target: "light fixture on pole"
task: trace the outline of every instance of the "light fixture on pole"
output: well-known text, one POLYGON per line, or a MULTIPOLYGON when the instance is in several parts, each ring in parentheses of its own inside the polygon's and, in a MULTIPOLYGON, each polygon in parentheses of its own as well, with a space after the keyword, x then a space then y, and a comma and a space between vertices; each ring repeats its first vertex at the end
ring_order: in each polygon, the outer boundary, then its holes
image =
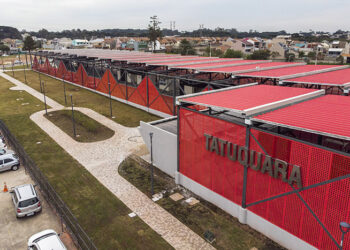
POLYGON ((340 245, 340 250, 344 249, 343 248, 344 237, 346 233, 348 233, 350 230, 350 224, 346 222, 340 222, 340 225, 339 226, 342 233, 340 245))
POLYGON ((43 80, 42 85, 43 93, 44 97, 45 109, 46 116, 47 114, 47 110, 46 95, 45 87, 45 83, 43 80))
POLYGON ((62 78, 63 88, 64 94, 65 106, 67 106, 67 101, 66 92, 66 88, 64 78, 64 74, 62 74, 62 78))
POLYGON ((150 138, 150 142, 151 152, 150 151, 151 157, 151 194, 153 197, 154 193, 154 178, 153 174, 154 176, 153 171, 153 142, 152 140, 153 136, 153 132, 149 133, 150 138))
POLYGON ((73 106, 74 107, 72 94, 70 94, 71 99, 71 103, 72 117, 73 131, 73 135, 75 139, 76 137, 76 130, 75 123, 74 114, 74 110, 73 106))

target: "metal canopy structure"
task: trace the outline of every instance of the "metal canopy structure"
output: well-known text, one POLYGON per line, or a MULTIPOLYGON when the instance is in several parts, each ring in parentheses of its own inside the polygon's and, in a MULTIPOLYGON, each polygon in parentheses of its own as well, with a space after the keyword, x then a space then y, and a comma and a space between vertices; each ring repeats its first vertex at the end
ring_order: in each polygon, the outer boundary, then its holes
MULTIPOLYGON (((109 94, 108 87, 111 83, 110 95, 126 102, 148 108, 152 111, 160 111, 162 116, 176 114, 175 102, 176 97, 211 90, 215 90, 257 82, 261 84, 277 84, 277 80, 285 81, 290 78, 305 76, 340 70, 344 70, 348 66, 315 66, 302 63, 278 62, 273 62, 266 60, 250 60, 192 56, 183 56, 175 54, 169 54, 95 49, 74 49, 70 50, 43 51, 35 52, 35 59, 33 65, 33 69, 47 74, 93 90, 103 94, 109 94), (271 80, 267 77, 276 77, 271 80)), ((304 88, 311 88, 302 84, 288 83, 286 85, 293 85, 304 88)))
POLYGON ((173 65, 169 68, 188 69, 202 69, 219 67, 223 67, 234 66, 250 64, 265 63, 267 63, 271 61, 263 60, 246 60, 238 59, 236 60, 228 60, 215 62, 211 61, 212 62, 205 62, 195 63, 190 65, 184 64, 186 65, 173 65))
POLYGON ((171 61, 172 60, 161 62, 155 62, 147 63, 147 65, 151 65, 166 66, 174 66, 185 65, 189 65, 202 62, 208 63, 209 62, 221 62, 232 61, 230 62, 234 61, 229 59, 211 58, 196 58, 198 59, 187 60, 177 61, 179 60, 171 61))
POLYGON ((255 84, 249 84, 213 91, 196 94, 177 98, 178 103, 186 103, 222 110, 228 111, 238 116, 250 116, 269 110, 282 107, 283 106, 316 97, 324 94, 324 90, 315 90, 299 88, 294 88, 266 85, 259 85, 255 84))
POLYGON ((255 64, 250 64, 234 66, 224 67, 214 67, 216 66, 205 68, 200 70, 201 72, 212 73, 217 73, 232 74, 234 75, 240 73, 249 72, 253 72, 266 69, 272 69, 288 67, 293 67, 301 65, 304 65, 304 63, 298 63, 278 62, 272 62, 266 61, 268 62, 258 62, 255 64))
POLYGON ((349 66, 329 65, 301 65, 303 66, 298 66, 278 69, 264 70, 257 70, 253 72, 247 73, 238 74, 238 76, 243 77, 265 78, 274 79, 282 79, 280 80, 302 76, 327 72, 346 68, 349 66))
POLYGON ((350 108, 350 101, 349 97, 334 95, 327 95, 293 105, 254 117, 252 120, 255 121, 264 123, 313 133, 327 136, 346 140, 350 140, 350 108))
POLYGON ((287 79, 285 82, 292 83, 310 84, 315 85, 340 86, 338 87, 349 87, 350 85, 350 68, 334 71, 311 75, 287 79))

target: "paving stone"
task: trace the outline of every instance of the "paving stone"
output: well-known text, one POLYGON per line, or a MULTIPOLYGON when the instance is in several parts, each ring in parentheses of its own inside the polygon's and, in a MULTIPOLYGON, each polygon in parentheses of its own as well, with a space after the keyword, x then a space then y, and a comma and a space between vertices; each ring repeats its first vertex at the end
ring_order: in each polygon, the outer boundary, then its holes
POLYGON ((172 200, 177 201, 178 201, 184 198, 184 196, 179 193, 175 193, 169 196, 172 200))
POLYGON ((184 201, 189 204, 191 206, 195 205, 200 202, 200 201, 193 197, 189 198, 184 201))

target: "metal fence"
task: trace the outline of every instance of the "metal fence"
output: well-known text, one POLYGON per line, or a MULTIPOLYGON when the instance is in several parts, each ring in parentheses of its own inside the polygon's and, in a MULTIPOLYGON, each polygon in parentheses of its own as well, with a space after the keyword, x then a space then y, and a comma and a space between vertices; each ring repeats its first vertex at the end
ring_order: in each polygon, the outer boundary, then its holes
POLYGON ((77 220, 68 207, 61 198, 55 191, 45 176, 40 170, 33 160, 28 156, 23 148, 17 140, 11 133, 4 123, 0 119, 0 129, 7 141, 7 144, 11 146, 15 150, 19 157, 22 165, 25 166, 25 169, 30 175, 34 180, 37 185, 39 186, 42 193, 45 198, 51 205, 56 211, 59 215, 62 221, 67 227, 73 237, 75 241, 81 249, 97 249, 97 248, 89 237, 79 224, 77 220))

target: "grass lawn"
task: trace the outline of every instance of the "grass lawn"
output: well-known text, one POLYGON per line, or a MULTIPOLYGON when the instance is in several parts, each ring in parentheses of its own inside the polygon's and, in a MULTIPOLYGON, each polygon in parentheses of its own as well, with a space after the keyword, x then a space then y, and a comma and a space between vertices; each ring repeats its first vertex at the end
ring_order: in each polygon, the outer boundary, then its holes
POLYGON ((74 137, 73 129, 72 116, 72 110, 60 110, 58 111, 49 112, 48 115, 45 115, 47 119, 48 119, 70 136, 77 141, 82 142, 93 142, 105 140, 112 137, 114 135, 114 131, 106 127, 100 123, 80 112, 76 110, 74 112, 74 118, 76 131, 77 137, 74 137))
MULTIPOLYGON (((24 69, 22 68, 29 69, 30 69, 30 64, 28 68, 26 64, 22 64, 24 65, 17 65, 13 66, 13 68, 14 70, 19 69, 24 69)), ((5 70, 10 70, 12 71, 12 66, 5 66, 5 70)), ((1 65, 0 69, 4 69, 3 68, 1 65)), ((24 73, 22 70, 22 74, 24 74, 24 73)), ((12 76, 12 72, 9 73, 11 73, 11 77, 12 76)))
MULTIPOLYGON (((19 58, 18 54, 13 54, 15 55, 4 56, 0 56, 0 64, 1 66, 3 62, 6 66, 7 63, 11 63, 16 60, 19 60, 19 58)), ((26 63, 26 58, 25 54, 20 54, 20 60, 25 63, 26 63)), ((27 60, 29 64, 30 62, 30 57, 31 56, 27 55, 27 60)), ((32 54, 32 59, 33 61, 34 57, 32 54)))
MULTIPOLYGON (((169 196, 168 191, 164 198, 156 202, 199 235, 203 237, 204 233, 208 230, 214 233, 216 240, 212 245, 218 249, 249 249, 253 248, 270 250, 275 249, 282 249, 281 247, 266 237, 252 229, 249 226, 240 224, 238 220, 212 204, 201 200, 201 202, 191 207, 184 202, 184 200, 175 202, 169 196)), ((119 168, 119 173, 126 179, 147 195, 150 196, 150 177, 149 164, 143 160, 136 156, 131 156, 122 162, 119 168)), ((155 193, 165 190, 176 189, 176 186, 172 178, 163 173, 155 167, 155 174, 154 185, 155 193)))
MULTIPOLYGON (((65 83, 66 87, 67 105, 65 105, 65 101, 62 81, 57 80, 41 74, 41 78, 45 83, 47 96, 65 106, 70 106, 70 99, 69 95, 72 94, 73 96, 75 106, 89 108, 105 116, 110 118, 110 113, 109 98, 75 86, 65 83)), ((114 119, 113 120, 122 125, 129 127, 134 127, 139 126, 139 122, 143 121, 147 122, 159 119, 161 118, 123 103, 113 100, 112 101, 112 107, 114 119)), ((39 74, 33 71, 27 71, 27 82, 29 86, 39 91, 40 91, 39 74)), ((24 82, 24 73, 20 71, 14 73, 14 78, 24 82)), ((12 76, 12 72, 7 72, 8 75, 12 76)))
POLYGON ((0 119, 4 121, 7 126, 24 148, 27 153, 34 161, 47 177, 49 181, 59 195, 70 208, 78 220, 82 227, 92 239, 96 246, 100 249, 170 249, 171 246, 138 217, 130 218, 128 215, 131 211, 93 176, 45 133, 36 124, 30 120, 29 116, 33 113, 44 109, 44 104, 34 97, 23 91, 12 91, 8 88, 13 86, 10 82, 0 77, 0 119), (36 144, 39 140, 42 144, 36 144))

